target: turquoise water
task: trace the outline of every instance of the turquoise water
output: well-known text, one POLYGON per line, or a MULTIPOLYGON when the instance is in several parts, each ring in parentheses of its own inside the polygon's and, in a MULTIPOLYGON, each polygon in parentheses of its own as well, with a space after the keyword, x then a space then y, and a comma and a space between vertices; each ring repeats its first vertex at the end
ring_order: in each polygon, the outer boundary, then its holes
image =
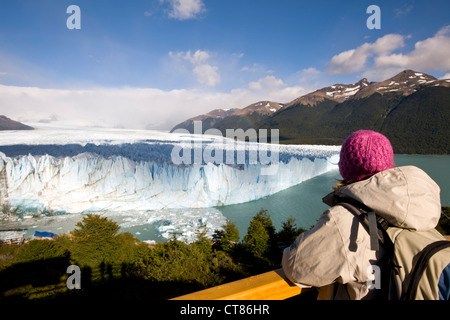
MULTIPOLYGON (((304 182, 298 185, 259 200, 241 204, 216 208, 226 217, 235 222, 242 238, 245 235, 250 221, 262 208, 268 211, 277 230, 281 229, 281 224, 290 216, 295 218, 298 227, 308 228, 315 223, 324 210, 328 209, 326 205, 322 203, 321 199, 330 192, 335 184, 336 179, 341 179, 338 170, 334 170, 327 173, 304 182)), ((443 206, 450 206, 450 156, 418 155, 395 155, 395 162, 396 166, 414 165, 422 169, 430 175, 441 188, 441 202, 443 206)))
POLYGON ((450 156, 419 155, 395 155, 395 164, 398 166, 410 165, 414 165, 422 169, 433 179, 434 179, 441 189, 441 202, 443 206, 450 206, 450 156))
MULTIPOLYGON (((110 218, 119 223, 121 230, 130 232, 141 240, 152 240, 158 242, 168 241, 160 231, 166 224, 178 231, 185 231, 195 232, 197 224, 203 220, 211 222, 217 228, 224 224, 225 217, 235 222, 240 233, 241 238, 247 233, 247 229, 252 218, 262 209, 266 209, 270 215, 276 229, 280 230, 282 223, 290 216, 295 218, 298 227, 308 228, 316 223, 319 217, 328 207, 320 200, 331 191, 336 182, 340 177, 338 170, 334 170, 306 181, 298 185, 258 200, 241 204, 213 208, 193 209, 177 209, 143 212, 134 212, 104 213, 110 218)), ((426 172, 437 182, 441 189, 441 203, 445 206, 450 206, 450 156, 406 155, 395 155, 396 166, 413 165, 418 166, 426 172)), ((82 218, 81 214, 70 214, 66 215, 41 218, 31 218, 9 223, 1 221, 0 225, 3 229, 14 228, 23 228, 27 229, 25 237, 32 237, 35 231, 49 231, 57 234, 71 232, 82 218)))

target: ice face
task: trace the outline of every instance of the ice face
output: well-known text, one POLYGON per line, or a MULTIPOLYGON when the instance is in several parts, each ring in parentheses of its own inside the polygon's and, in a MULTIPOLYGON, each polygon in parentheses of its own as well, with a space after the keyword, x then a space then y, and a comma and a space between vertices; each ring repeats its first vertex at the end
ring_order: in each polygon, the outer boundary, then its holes
POLYGON ((124 156, 114 156, 106 158, 92 153, 84 153, 71 157, 57 158, 49 155, 35 156, 29 155, 12 158, 0 154, 0 170, 2 177, 0 185, 3 202, 15 207, 76 213, 89 211, 154 210, 165 208, 195 208, 210 207, 248 202, 277 192, 335 168, 337 162, 336 155, 303 155, 296 153, 294 147, 291 153, 280 153, 280 162, 276 168, 276 174, 262 176, 260 164, 248 164, 236 166, 224 164, 195 164, 188 166, 153 160, 150 153, 146 161, 130 159, 124 156))
MULTIPOLYGON (((261 159, 262 154, 258 154, 256 161, 249 161, 253 150, 259 150, 259 144, 246 142, 232 142, 220 137, 195 136, 148 132, 110 131, 106 134, 91 131, 84 135, 77 131, 44 131, 25 135, 21 133, 10 133, 0 138, 0 203, 32 213, 140 212, 183 209, 208 208, 251 201, 270 195, 336 168, 338 161, 339 147, 323 146, 302 146, 266 145, 267 150, 277 153, 277 162, 269 164, 270 174, 263 174, 261 159), (200 153, 201 161, 193 161, 188 164, 174 164, 172 151, 177 147, 188 151, 193 158, 200 153), (223 161, 208 161, 207 154, 216 156, 220 151, 224 161, 227 155, 232 159, 231 163, 223 161), (238 162, 243 157, 245 161, 238 162)), ((170 224, 158 226, 160 234, 166 234, 181 226, 170 224)), ((208 219, 205 215, 197 219, 208 219)))
POLYGON ((73 213, 103 211, 146 210, 159 210, 165 208, 203 208, 247 202, 278 192, 336 167, 339 148, 322 146, 283 146, 266 144, 269 151, 277 147, 277 163, 272 164, 273 174, 263 176, 259 159, 252 162, 249 155, 260 146, 256 143, 231 142, 219 137, 191 136, 150 132, 108 131, 102 135, 98 132, 87 132, 84 137, 79 131, 43 131, 26 135, 19 133, 2 137, 0 152, 0 201, 14 207, 20 207, 29 210, 42 210, 73 213), (198 150, 202 161, 190 161, 192 164, 173 164, 173 148, 183 148, 189 151, 194 160, 198 150), (208 161, 211 149, 222 153, 221 161, 213 162, 217 157, 208 161), (24 141, 28 144, 19 144, 24 141))

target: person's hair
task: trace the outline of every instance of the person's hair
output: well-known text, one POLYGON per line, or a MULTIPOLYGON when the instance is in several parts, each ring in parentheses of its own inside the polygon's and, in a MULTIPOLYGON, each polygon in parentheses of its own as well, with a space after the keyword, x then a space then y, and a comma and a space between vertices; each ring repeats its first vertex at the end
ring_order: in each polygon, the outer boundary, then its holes
POLYGON ((337 190, 342 187, 349 185, 350 183, 349 184, 346 180, 342 180, 336 179, 336 184, 333 188, 333 190, 337 190))

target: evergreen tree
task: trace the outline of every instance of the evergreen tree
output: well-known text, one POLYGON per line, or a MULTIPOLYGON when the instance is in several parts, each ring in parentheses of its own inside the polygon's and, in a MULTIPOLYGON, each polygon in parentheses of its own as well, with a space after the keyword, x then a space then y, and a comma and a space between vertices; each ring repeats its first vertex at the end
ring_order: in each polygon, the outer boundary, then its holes
POLYGON ((69 252, 64 248, 56 242, 52 240, 32 240, 19 247, 16 257, 16 262, 23 263, 27 262, 38 261, 56 258, 65 258, 69 256, 69 252))
POLYGON ((294 217, 290 217, 284 222, 282 222, 282 228, 280 232, 278 232, 276 237, 277 239, 277 244, 278 248, 282 250, 287 247, 291 245, 297 238, 300 234, 306 231, 305 229, 301 228, 297 228, 294 217))
POLYGON ((108 219, 108 218, 93 214, 89 214, 76 224, 77 229, 72 231, 74 238, 73 244, 71 249, 72 257, 78 264, 89 266, 97 266, 103 263, 113 263, 116 259, 116 252, 119 245, 119 240, 115 237, 120 228, 117 223, 108 219))
POLYGON ((225 225, 223 225, 221 230, 215 230, 215 233, 213 235, 214 247, 219 250, 222 250, 226 252, 230 252, 239 241, 239 231, 237 228, 235 223, 228 219, 226 219, 225 225))
POLYGON ((196 232, 196 240, 193 244, 198 247, 199 250, 205 253, 210 253, 211 251, 211 240, 207 235, 207 228, 205 223, 201 223, 199 227, 196 232))
POLYGON ((260 221, 262 225, 266 231, 268 235, 270 240, 272 240, 274 236, 275 232, 275 228, 272 222, 271 218, 266 209, 261 209, 258 213, 253 219, 254 220, 260 221))
POLYGON ((244 238, 244 245, 249 252, 258 258, 265 258, 268 251, 270 247, 269 243, 270 237, 268 232, 264 225, 261 221, 257 219, 253 219, 250 223, 247 234, 244 238))

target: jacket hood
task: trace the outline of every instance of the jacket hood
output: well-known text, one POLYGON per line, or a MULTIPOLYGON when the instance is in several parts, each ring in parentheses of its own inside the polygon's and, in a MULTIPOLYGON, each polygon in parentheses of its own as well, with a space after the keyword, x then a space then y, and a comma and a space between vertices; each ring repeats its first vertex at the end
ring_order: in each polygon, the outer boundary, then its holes
POLYGON ((420 231, 424 231, 435 228, 441 215, 440 190, 439 186, 421 169, 413 166, 407 166, 403 167, 398 167, 380 172, 365 180, 354 183, 340 188, 332 194, 343 197, 349 197, 363 203, 389 222, 392 225, 403 228, 420 231))

